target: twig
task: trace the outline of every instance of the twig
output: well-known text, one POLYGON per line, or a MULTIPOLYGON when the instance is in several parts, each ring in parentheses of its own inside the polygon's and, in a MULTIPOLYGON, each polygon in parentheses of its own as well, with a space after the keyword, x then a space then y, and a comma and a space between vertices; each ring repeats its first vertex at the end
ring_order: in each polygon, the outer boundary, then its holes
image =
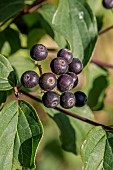
MULTIPOLYGON (((70 112, 58 107, 55 107, 54 109, 59 111, 65 114, 80 120, 84 122, 88 123, 95 126, 101 126, 107 130, 113 130, 113 128, 99 123, 93 121, 83 117, 75 114, 71 112, 70 112)), ((30 94, 25 92, 26 91, 21 90, 20 92, 29 97, 41 103, 42 103, 42 100, 30 94)))
POLYGON ((32 13, 33 12, 40 7, 43 3, 47 1, 48 0, 41 0, 39 1, 31 6, 30 6, 26 8, 25 8, 21 11, 20 12, 11 22, 10 24, 15 22, 22 16, 26 14, 32 13))
POLYGON ((113 25, 109 27, 100 32, 99 31, 99 35, 102 35, 107 32, 111 30, 112 28, 113 30, 113 25))
POLYGON ((113 69, 113 64, 106 63, 98 60, 97 59, 93 59, 92 58, 91 63, 93 63, 100 66, 109 68, 113 69))
POLYGON ((40 0, 39 2, 35 3, 35 4, 28 8, 27 13, 32 13, 33 12, 43 4, 41 3, 43 3, 48 0, 40 0))
POLYGON ((109 127, 113 127, 113 123, 112 125, 109 125, 109 127))

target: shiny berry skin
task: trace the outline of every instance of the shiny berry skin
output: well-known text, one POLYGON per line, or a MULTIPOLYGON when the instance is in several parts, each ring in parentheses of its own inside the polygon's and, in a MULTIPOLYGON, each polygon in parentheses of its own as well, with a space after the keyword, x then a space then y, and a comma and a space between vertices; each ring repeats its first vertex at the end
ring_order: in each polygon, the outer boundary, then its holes
POLYGON ((63 108, 68 109, 74 107, 72 106, 76 106, 75 105, 76 100, 74 94, 70 92, 64 92, 60 97, 60 104, 63 108))
POLYGON ((57 57, 61 57, 65 59, 68 63, 69 64, 72 62, 73 58, 72 52, 70 50, 66 49, 62 49, 58 51, 57 56, 57 57))
POLYGON ((73 79, 74 83, 74 84, 73 88, 77 86, 78 82, 78 77, 75 73, 71 72, 70 72, 66 74, 70 75, 73 79))
POLYGON ((75 72, 73 73, 78 74, 82 71, 83 67, 82 62, 77 58, 73 58, 72 62, 69 64, 69 71, 71 72, 75 72))
POLYGON ((87 102, 87 97, 85 93, 80 91, 78 91, 74 93, 76 100, 75 106, 80 107, 84 106, 87 102))
POLYGON ((39 77, 37 73, 33 71, 27 71, 23 73, 21 77, 21 82, 24 87, 28 88, 32 88, 36 86, 39 82, 39 77))
POLYGON ((113 8, 113 0, 103 0, 102 3, 105 8, 109 9, 113 8))
POLYGON ((45 93, 44 94, 42 97, 42 101, 45 106, 49 108, 55 108, 60 102, 60 95, 57 93, 53 91, 49 91, 45 93))
POLYGON ((60 75, 66 73, 69 67, 67 61, 61 57, 57 57, 59 58, 55 58, 51 61, 50 65, 52 72, 58 75, 60 75))
POLYGON ((42 89, 46 91, 50 91, 50 90, 54 89, 57 84, 57 80, 55 75, 53 74, 55 73, 44 73, 44 75, 43 73, 39 79, 39 84, 42 89))
POLYGON ((47 49, 44 45, 40 44, 37 44, 35 45, 31 48, 30 53, 31 58, 37 61, 39 61, 43 60, 47 57, 48 53, 47 49))
POLYGON ((73 79, 70 75, 66 74, 62 74, 58 79, 57 82, 57 86, 59 90, 63 92, 68 91, 72 89, 74 84, 73 79))

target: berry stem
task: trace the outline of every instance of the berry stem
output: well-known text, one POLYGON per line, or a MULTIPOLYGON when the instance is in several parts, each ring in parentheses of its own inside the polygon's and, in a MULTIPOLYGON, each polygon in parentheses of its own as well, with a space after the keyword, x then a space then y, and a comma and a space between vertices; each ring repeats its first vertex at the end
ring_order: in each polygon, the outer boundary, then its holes
POLYGON ((35 62, 34 62, 37 67, 38 67, 40 75, 40 77, 43 73, 41 65, 40 66, 36 60, 35 62))
POLYGON ((99 36, 100 36, 104 34, 113 29, 113 25, 105 29, 100 32, 99 31, 99 36))
POLYGON ((17 86, 14 87, 14 92, 17 99, 19 100, 19 92, 17 86))
POLYGON ((97 59, 93 59, 92 58, 91 63, 93 63, 100 66, 105 67, 107 67, 113 69, 113 64, 106 63, 98 60, 97 59))
MULTIPOLYGON (((67 115, 82 121, 92 125, 95 126, 101 126, 107 130, 113 130, 113 128, 109 126, 104 125, 100 123, 98 123, 83 117, 75 114, 75 113, 70 112, 58 107, 55 107, 54 109, 59 111, 67 115)), ((29 97, 41 103, 42 103, 42 100, 34 96, 29 93, 24 92, 26 91, 20 90, 20 92, 29 97)))

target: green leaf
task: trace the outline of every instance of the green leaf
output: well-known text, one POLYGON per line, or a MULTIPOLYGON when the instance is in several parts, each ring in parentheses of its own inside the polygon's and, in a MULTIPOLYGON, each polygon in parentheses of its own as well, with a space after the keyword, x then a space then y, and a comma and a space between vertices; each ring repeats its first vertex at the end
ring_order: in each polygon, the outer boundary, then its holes
POLYGON ((82 60, 84 65, 86 65, 90 58, 96 41, 97 33, 97 29, 96 20, 92 12, 87 3, 83 0, 77 1, 79 0, 60 0, 59 3, 58 7, 53 17, 53 18, 52 22, 56 31, 60 32, 66 39, 69 44, 70 48, 72 51, 74 56, 82 60), (65 12, 65 16, 64 14, 65 12), (65 27, 65 31, 64 29, 65 27))
MULTIPOLYGON (((71 152, 75 154, 79 154, 80 150, 80 147, 85 137, 88 132, 92 127, 91 125, 84 123, 83 123, 79 120, 76 119, 69 116, 68 116, 62 112, 60 112, 54 109, 48 109, 44 107, 45 110, 55 122, 57 125, 60 131, 60 136, 61 144, 63 149, 69 152, 71 152)), ((92 119, 92 113, 88 106, 85 106, 81 108, 76 108, 75 106, 74 108, 67 110, 78 115, 80 115, 87 118, 92 119)))
POLYGON ((25 101, 21 101, 20 100, 19 105, 17 101, 12 101, 5 106, 0 113, 0 163, 0 169, 4 170, 8 169, 9 170, 17 170, 15 169, 24 170, 31 169, 35 168, 34 157, 35 159, 36 150, 42 136, 42 126, 36 112, 33 107, 26 102, 25 101))
POLYGON ((21 44, 19 36, 19 33, 15 30, 11 28, 8 28, 4 30, 5 31, 0 32, 0 40, 1 38, 0 45, 0 52, 5 55, 7 55, 6 47, 5 45, 7 42, 10 48, 9 53, 9 54, 13 53, 20 49, 21 48, 21 44))
POLYGON ((35 166, 35 168, 29 168, 23 167, 22 170, 37 170, 35 166))
POLYGON ((58 32, 53 28, 52 19, 55 12, 57 8, 57 6, 52 4, 46 4, 42 6, 42 7, 38 9, 38 13, 40 13, 42 17, 41 17, 40 21, 43 28, 47 33, 48 34, 56 41, 60 48, 64 48, 67 44, 67 43, 64 37, 58 32))
POLYGON ((60 0, 59 3, 58 8, 57 8, 55 13, 54 14, 49 11, 47 15, 47 11, 43 11, 44 13, 41 12, 42 16, 48 21, 49 19, 49 22, 52 14, 52 26, 53 30, 57 32, 60 35, 64 37, 67 42, 69 46, 73 53, 74 57, 76 57, 80 59, 83 62, 84 66, 87 64, 90 58, 96 42, 97 38, 97 26, 96 19, 87 3, 86 4, 85 0, 60 0))
POLYGON ((81 148, 81 153, 84 165, 84 170, 100 170, 104 169, 105 170, 109 170, 113 169, 113 141, 112 143, 113 138, 113 134, 112 130, 110 133, 109 131, 107 132, 101 127, 95 127, 90 131, 83 144, 81 148))
POLYGON ((28 41, 27 39, 28 43, 27 41, 28 45, 28 49, 29 47, 31 50, 31 48, 34 44, 38 43, 38 41, 42 38, 40 37, 44 36, 45 32, 43 29, 36 29, 36 28, 32 30, 31 31, 28 35, 28 41))
POLYGON ((18 78, 15 70, 13 71, 9 74, 8 80, 11 85, 11 86, 15 87, 16 86, 18 82, 18 78))
POLYGON ((76 145, 75 140, 76 142, 76 136, 75 131, 73 127, 70 122, 69 118, 65 115, 62 113, 56 113, 53 118, 53 119, 56 123, 58 127, 59 128, 61 133, 60 138, 62 144, 62 148, 65 150, 76 154, 76 145))
POLYGON ((0 90, 3 91, 12 89, 12 87, 10 83, 11 77, 11 73, 14 72, 14 71, 11 65, 7 59, 2 55, 0 55, 0 90))
POLYGON ((18 76, 18 80, 20 80, 21 76, 25 71, 32 70, 35 68, 34 62, 33 61, 30 57, 27 51, 27 54, 25 50, 20 50, 19 53, 17 53, 9 57, 9 60, 12 65, 16 71, 16 72, 18 76))
POLYGON ((103 103, 105 95, 105 91, 108 86, 109 82, 109 75, 107 71, 107 70, 104 69, 94 64, 90 64, 85 71, 86 73, 86 82, 89 82, 85 84, 87 85, 85 87, 84 85, 85 92, 88 96, 88 104, 91 108, 93 110, 98 110, 102 108, 103 107, 103 103))
POLYGON ((3 170, 11 170, 12 164, 13 153, 14 141, 16 132, 18 117, 17 111, 18 112, 17 106, 17 102, 15 101, 12 102, 6 105, 0 113, 0 169, 3 170))
POLYGON ((16 0, 0 0, 0 22, 4 22, 12 17, 20 11, 24 6, 24 0, 18 0, 20 1, 16 0))
POLYGON ((15 144, 14 151, 15 149, 13 163, 14 168, 18 161, 23 167, 29 168, 33 168, 35 164, 34 165, 34 160, 36 152, 36 150, 42 136, 43 131, 42 130, 42 126, 40 121, 35 110, 34 109, 31 105, 24 101, 20 101, 19 106, 19 117, 17 127, 17 131, 15 139, 15 144))

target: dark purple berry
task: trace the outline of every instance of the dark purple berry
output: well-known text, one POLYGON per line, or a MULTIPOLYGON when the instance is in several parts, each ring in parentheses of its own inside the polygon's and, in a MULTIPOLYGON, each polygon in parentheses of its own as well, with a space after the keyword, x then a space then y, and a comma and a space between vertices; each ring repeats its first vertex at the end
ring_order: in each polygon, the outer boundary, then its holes
POLYGON ((57 84, 57 80, 54 74, 55 73, 44 73, 44 75, 43 73, 39 79, 39 84, 42 89, 46 91, 50 91, 50 90, 54 89, 57 84))
POLYGON ((21 82, 24 87, 28 88, 32 88, 36 86, 39 82, 39 77, 37 73, 33 71, 27 71, 23 73, 21 77, 21 82))
POLYGON ((113 0, 103 0, 102 2, 104 7, 108 9, 109 9, 113 8, 113 0))
POLYGON ((55 58, 51 61, 50 65, 52 72, 58 75, 60 75, 66 73, 69 67, 67 61, 61 57, 57 57, 59 58, 55 58))
POLYGON ((76 106, 75 105, 76 100, 74 94, 70 92, 64 92, 60 97, 60 105, 64 108, 68 109, 74 107, 72 106, 76 106))
POLYGON ((75 72, 73 73, 78 74, 82 71, 83 67, 82 62, 77 58, 73 58, 72 62, 69 64, 69 71, 71 72, 75 72))
POLYGON ((40 44, 37 44, 32 47, 30 52, 31 58, 37 61, 39 61, 43 60, 47 57, 48 53, 47 49, 44 45, 40 44))
POLYGON ((78 77, 75 73, 71 72, 70 72, 66 74, 70 75, 73 79, 74 83, 74 84, 73 88, 77 86, 78 82, 78 77))
POLYGON ((66 49, 62 49, 58 51, 57 56, 57 57, 61 57, 65 59, 68 63, 69 64, 72 62, 73 58, 72 52, 70 50, 66 49))
POLYGON ((57 93, 53 91, 49 91, 45 93, 44 94, 42 97, 42 101, 45 106, 49 108, 55 108, 60 102, 60 95, 57 93))
POLYGON ((66 74, 64 74, 60 76, 57 81, 57 86, 59 90, 63 92, 68 91, 72 89, 74 84, 73 79, 70 75, 66 74))
POLYGON ((78 91, 74 93, 76 100, 75 106, 80 107, 84 106, 87 102, 87 97, 85 93, 80 91, 78 91))

